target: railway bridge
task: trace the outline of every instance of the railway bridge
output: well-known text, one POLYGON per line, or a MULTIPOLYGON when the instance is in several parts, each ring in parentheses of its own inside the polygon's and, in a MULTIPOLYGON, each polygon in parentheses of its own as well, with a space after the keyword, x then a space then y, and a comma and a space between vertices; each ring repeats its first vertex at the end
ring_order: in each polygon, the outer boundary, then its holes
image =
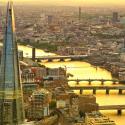
POLYGON ((119 92, 117 93, 122 94, 123 92, 124 89, 125 91, 125 86, 119 85, 115 85, 111 86, 69 86, 69 89, 72 90, 80 90, 80 94, 83 94, 83 91, 86 90, 93 90, 93 94, 96 94, 96 91, 99 90, 106 90, 106 94, 109 94, 110 92, 110 90, 118 90, 119 92))
POLYGON ((125 110, 125 105, 107 105, 103 106, 99 106, 99 110, 117 110, 117 114, 120 115, 122 114, 122 110, 125 110))

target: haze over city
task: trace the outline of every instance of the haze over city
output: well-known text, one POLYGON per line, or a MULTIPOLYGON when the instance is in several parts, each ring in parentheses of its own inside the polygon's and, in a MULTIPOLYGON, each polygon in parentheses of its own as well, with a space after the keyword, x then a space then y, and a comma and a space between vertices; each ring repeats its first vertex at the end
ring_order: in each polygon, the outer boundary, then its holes
MULTIPOLYGON (((64 6, 80 6, 78 5, 83 6, 123 6, 125 5, 125 1, 123 0, 116 1, 112 0, 108 1, 110 0, 13 0, 14 3, 23 4, 21 3, 30 4, 36 4, 49 5, 64 6)), ((9 0, 1 0, 1 2, 6 2, 9 0)))
POLYGON ((125 125, 125 0, 0 0, 0 112, 0 125, 98 125, 125 125))

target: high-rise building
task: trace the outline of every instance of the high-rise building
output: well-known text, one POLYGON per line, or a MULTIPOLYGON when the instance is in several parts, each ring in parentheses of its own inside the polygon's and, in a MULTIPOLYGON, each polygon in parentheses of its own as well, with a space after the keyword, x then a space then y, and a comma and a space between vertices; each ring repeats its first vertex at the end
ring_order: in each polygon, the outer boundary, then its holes
POLYGON ((48 25, 51 25, 53 22, 53 15, 48 15, 47 17, 48 21, 48 25))
POLYGON ((0 14, 0 42, 3 38, 3 34, 2 30, 3 30, 2 17, 1 12, 0 14))
POLYGON ((22 90, 22 86, 20 80, 19 65, 18 56, 17 45, 15 35, 15 26, 14 15, 13 6, 12 2, 9 2, 7 7, 6 24, 5 34, 3 46, 2 58, 1 63, 0 82, 0 125, 19 125, 23 123, 24 121, 24 116, 23 101, 22 90))
MULTIPOLYGON (((2 33, 2 28, 1 17, 0 20, 0 35, 2 33)), ((0 37, 1 37, 2 36, 0 36, 0 37)))
POLYGON ((118 12, 113 12, 113 15, 112 19, 113 23, 119 22, 118 21, 118 12))
POLYGON ((81 7, 79 7, 79 20, 81 20, 81 7))
POLYGON ((40 89, 35 91, 34 91, 31 97, 30 101, 30 105, 27 112, 27 118, 32 120, 36 120, 41 119, 44 117, 49 115, 49 104, 51 101, 51 94, 48 90, 44 89, 40 89))

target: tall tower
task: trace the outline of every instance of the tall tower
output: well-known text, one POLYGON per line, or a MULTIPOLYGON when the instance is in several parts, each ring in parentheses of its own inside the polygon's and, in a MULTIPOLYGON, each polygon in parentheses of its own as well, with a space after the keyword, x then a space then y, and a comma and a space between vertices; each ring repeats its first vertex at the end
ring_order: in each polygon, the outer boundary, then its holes
POLYGON ((33 46, 32 51, 32 60, 35 61, 36 55, 36 50, 33 46))
MULTIPOLYGON (((2 15, 0 11, 0 33, 2 30, 2 15)), ((1 12, 1 8, 0 10, 1 12)))
POLYGON ((117 23, 118 21, 118 12, 113 12, 113 16, 112 19, 113 23, 117 23))
POLYGON ((5 34, 3 46, 2 58, 1 63, 0 82, 0 125, 19 125, 23 123, 24 119, 24 115, 23 100, 22 87, 20 81, 19 65, 18 56, 17 45, 15 35, 15 27, 14 14, 12 2, 9 2, 7 7, 6 24, 5 34))
POLYGON ((53 16, 52 15, 48 15, 48 25, 51 25, 53 22, 53 16))
POLYGON ((81 7, 79 7, 79 22, 81 19, 81 7))
POLYGON ((124 39, 123 48, 125 48, 125 36, 124 39))

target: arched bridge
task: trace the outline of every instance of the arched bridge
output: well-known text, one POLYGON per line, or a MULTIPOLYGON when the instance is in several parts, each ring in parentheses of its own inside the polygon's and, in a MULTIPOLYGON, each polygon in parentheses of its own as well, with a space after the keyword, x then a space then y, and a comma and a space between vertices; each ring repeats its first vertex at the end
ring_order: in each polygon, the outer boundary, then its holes
POLYGON ((55 59, 59 59, 60 61, 64 61, 65 59, 78 60, 82 60, 87 58, 89 56, 87 55, 71 55, 67 56, 37 56, 36 55, 35 60, 48 60, 48 62, 50 62, 54 60, 55 59))
POLYGON ((125 105, 106 105, 104 106, 99 106, 99 110, 125 110, 125 105))
POLYGON ((84 90, 93 90, 93 94, 96 94, 96 91, 99 90, 106 90, 106 94, 109 94, 110 90, 119 90, 119 94, 122 94, 123 90, 125 90, 125 86, 118 85, 115 85, 111 86, 69 86, 69 89, 72 90, 80 90, 80 94, 83 94, 84 90))
POLYGON ((125 110, 125 105, 107 105, 103 106, 99 106, 99 110, 117 110, 117 114, 120 115, 122 114, 122 110, 125 110))
POLYGON ((66 81, 71 82, 77 82, 75 83, 79 84, 79 82, 88 82, 89 84, 90 86, 92 82, 101 82, 102 86, 105 82, 112 82, 113 84, 120 83, 125 83, 125 80, 109 79, 69 79, 66 81))

